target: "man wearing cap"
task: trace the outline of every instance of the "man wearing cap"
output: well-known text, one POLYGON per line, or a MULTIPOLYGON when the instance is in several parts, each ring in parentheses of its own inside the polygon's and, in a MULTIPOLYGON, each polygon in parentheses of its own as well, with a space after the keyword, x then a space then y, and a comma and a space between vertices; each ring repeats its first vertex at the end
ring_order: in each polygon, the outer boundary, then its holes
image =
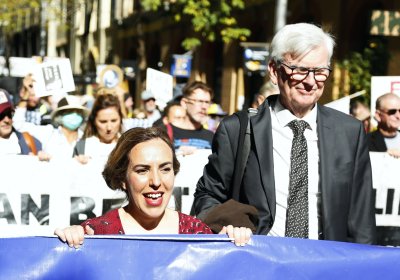
POLYGON ((0 89, 0 155, 11 155, 15 154, 30 155, 35 155, 42 150, 42 145, 38 140, 27 133, 21 133, 13 128, 13 121, 14 109, 11 97, 7 91, 3 89, 0 89))
POLYGON ((17 107, 14 118, 14 124, 15 128, 21 131, 27 131, 40 140, 43 145, 43 149, 46 154, 39 158, 42 160, 49 160, 53 158, 61 159, 72 158, 73 153, 73 149, 77 141, 82 137, 83 133, 80 128, 88 114, 88 109, 81 104, 81 100, 77 96, 67 95, 58 102, 57 108, 52 112, 51 116, 53 124, 43 125, 38 126, 31 123, 26 122, 24 117, 26 108, 22 107, 17 107))
POLYGON ((146 90, 141 93, 141 97, 146 116, 147 119, 151 121, 151 123, 152 123, 161 118, 161 114, 156 105, 156 100, 154 95, 151 91, 147 90, 146 90))

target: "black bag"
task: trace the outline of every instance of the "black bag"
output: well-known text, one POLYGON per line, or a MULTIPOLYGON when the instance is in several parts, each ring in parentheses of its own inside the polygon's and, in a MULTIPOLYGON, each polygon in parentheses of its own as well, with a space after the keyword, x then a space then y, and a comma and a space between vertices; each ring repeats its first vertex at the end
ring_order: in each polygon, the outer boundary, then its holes
POLYGON ((251 130, 250 117, 257 114, 257 109, 249 108, 247 112, 243 111, 234 114, 239 118, 240 125, 239 142, 235 162, 234 173, 231 189, 231 199, 224 203, 214 207, 208 212, 203 220, 216 234, 221 230, 223 226, 230 225, 237 227, 246 227, 251 229, 253 233, 256 231, 258 223, 258 211, 254 206, 238 202, 239 200, 241 186, 246 165, 250 151, 251 145, 251 130))

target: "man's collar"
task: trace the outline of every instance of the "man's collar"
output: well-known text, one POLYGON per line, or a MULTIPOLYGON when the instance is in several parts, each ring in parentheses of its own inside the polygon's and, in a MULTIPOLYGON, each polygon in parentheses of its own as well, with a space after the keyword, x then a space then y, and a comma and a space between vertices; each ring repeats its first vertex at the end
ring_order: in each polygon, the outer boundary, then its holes
MULTIPOLYGON (((282 105, 278 97, 275 101, 275 102, 271 103, 271 106, 277 118, 278 122, 282 127, 287 125, 290 121, 295 120, 300 120, 295 116, 287 109, 282 105)), ((313 131, 316 131, 317 113, 317 104, 316 104, 311 111, 304 116, 304 117, 300 119, 307 122, 310 126, 313 131)))

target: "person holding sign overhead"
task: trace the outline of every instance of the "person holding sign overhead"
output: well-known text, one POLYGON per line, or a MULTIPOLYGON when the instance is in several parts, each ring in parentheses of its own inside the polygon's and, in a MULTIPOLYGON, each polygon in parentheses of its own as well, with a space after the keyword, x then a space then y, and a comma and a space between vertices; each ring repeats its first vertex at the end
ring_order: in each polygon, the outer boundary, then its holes
MULTIPOLYGON (((172 195, 175 177, 179 170, 180 166, 175 154, 174 149, 167 134, 161 128, 134 128, 124 133, 119 139, 115 149, 111 152, 103 172, 103 176, 107 184, 111 189, 125 192, 129 203, 125 206, 111 211, 102 216, 87 220, 80 225, 68 227, 64 229, 57 228, 54 233, 63 241, 76 248, 83 244, 84 234, 162 234, 212 234, 210 228, 199 220, 191 216, 166 208, 172 195)), ((235 245, 242 246, 249 241, 251 234, 250 228, 235 228, 230 225, 223 228, 220 233, 225 234, 234 239, 235 245)))

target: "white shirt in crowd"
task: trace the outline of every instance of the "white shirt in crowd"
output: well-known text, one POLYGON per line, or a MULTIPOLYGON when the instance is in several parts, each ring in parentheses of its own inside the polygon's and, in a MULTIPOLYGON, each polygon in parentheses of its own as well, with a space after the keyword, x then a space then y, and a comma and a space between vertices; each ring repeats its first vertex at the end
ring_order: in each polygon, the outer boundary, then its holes
MULTIPOLYGON (((46 125, 37 125, 25 121, 25 114, 26 108, 17 108, 14 115, 13 120, 13 125, 15 129, 21 132, 27 132, 38 139, 42 144, 43 151, 51 155, 51 159, 59 159, 72 158, 74 148, 76 144, 76 140, 70 143, 62 132, 61 127, 55 129, 52 124, 46 125)), ((83 136, 83 132, 80 129, 78 132, 78 137, 77 141, 83 136)))
POLYGON ((109 143, 109 144, 101 142, 100 141, 98 137, 94 136, 90 137, 85 140, 85 155, 90 157, 93 159, 107 160, 108 157, 112 150, 116 145, 116 142, 109 143))
POLYGON ((15 132, 12 132, 9 138, 7 139, 0 137, 0 156, 3 155, 16 155, 21 153, 21 149, 19 143, 18 138, 15 132))

